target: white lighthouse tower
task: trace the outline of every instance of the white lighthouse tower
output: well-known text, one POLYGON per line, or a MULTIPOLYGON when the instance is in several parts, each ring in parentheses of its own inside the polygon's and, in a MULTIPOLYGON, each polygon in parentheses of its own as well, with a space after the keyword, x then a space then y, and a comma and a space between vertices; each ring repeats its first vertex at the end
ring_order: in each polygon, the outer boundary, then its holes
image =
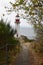
POLYGON ((17 14, 15 20, 15 24, 16 36, 18 39, 20 36, 20 19, 19 14, 17 14))

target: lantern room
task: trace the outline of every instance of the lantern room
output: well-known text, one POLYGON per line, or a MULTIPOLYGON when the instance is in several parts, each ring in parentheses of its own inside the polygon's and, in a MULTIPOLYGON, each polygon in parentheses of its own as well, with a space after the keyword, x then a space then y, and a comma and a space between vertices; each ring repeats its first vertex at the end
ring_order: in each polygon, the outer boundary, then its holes
POLYGON ((16 24, 20 24, 20 20, 19 15, 18 13, 16 16, 15 22, 16 24))

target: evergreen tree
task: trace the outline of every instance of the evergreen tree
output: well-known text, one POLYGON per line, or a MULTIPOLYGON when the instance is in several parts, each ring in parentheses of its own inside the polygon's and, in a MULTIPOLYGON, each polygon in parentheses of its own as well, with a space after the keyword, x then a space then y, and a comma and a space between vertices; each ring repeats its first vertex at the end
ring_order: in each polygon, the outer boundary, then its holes
POLYGON ((12 44, 14 43, 15 45, 17 40, 14 38, 15 31, 10 27, 10 24, 7 24, 2 21, 4 20, 1 20, 0 23, 0 46, 7 43, 9 44, 13 43, 12 44))
POLYGON ((8 52, 8 58, 9 56, 8 60, 8 61, 12 60, 11 53, 13 49, 13 51, 12 56, 17 54, 19 50, 19 41, 18 40, 14 38, 15 31, 10 27, 10 24, 3 23, 5 22, 2 20, 0 22, 0 65, 6 65, 6 53, 7 52, 8 52), (6 44, 7 46, 7 51, 6 52, 6 48, 6 44), (18 45, 18 49, 17 47, 18 45), (11 55, 9 55, 9 54, 10 54, 11 55))

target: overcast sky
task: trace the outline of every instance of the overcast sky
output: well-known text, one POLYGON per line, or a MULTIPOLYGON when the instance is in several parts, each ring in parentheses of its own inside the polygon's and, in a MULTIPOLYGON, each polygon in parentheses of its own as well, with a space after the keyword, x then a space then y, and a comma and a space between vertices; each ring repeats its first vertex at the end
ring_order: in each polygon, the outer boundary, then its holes
MULTIPOLYGON (((12 7, 10 3, 8 2, 13 2, 14 4, 15 0, 0 0, 0 19, 3 18, 4 18, 5 21, 7 18, 7 22, 11 22, 10 23, 13 27, 15 25, 14 21, 15 21, 16 12, 12 12, 9 16, 6 11, 5 6, 9 8, 11 8, 12 7), (5 14, 5 16, 4 17, 1 15, 5 14)), ((30 26, 32 25, 27 23, 28 21, 24 19, 21 19, 20 17, 20 22, 21 22, 20 26, 25 27, 32 27, 30 26)), ((20 11, 19 15, 21 13, 20 11)))

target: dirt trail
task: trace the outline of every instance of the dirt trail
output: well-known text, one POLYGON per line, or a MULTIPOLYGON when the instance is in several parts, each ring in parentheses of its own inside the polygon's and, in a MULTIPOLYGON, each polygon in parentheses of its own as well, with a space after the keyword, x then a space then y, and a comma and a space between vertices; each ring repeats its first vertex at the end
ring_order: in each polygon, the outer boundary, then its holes
POLYGON ((29 48, 30 43, 24 43, 24 40, 23 39, 19 39, 21 44, 21 49, 19 54, 17 58, 16 59, 15 64, 12 65, 35 65, 34 60, 34 58, 32 54, 28 48, 29 48))

